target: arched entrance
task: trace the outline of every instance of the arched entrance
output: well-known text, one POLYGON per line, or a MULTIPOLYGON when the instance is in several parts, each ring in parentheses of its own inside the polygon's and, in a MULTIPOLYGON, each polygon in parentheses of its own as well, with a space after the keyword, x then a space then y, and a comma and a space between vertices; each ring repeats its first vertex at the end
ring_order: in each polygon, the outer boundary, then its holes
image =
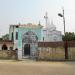
POLYGON ((7 46, 8 45, 4 44, 3 43, 2 50, 8 50, 7 46))
POLYGON ((24 47, 24 56, 29 55, 30 55, 30 44, 25 44, 24 47))
POLYGON ((36 34, 34 33, 36 32, 29 31, 25 33, 24 33, 22 37, 22 54, 24 59, 24 56, 29 56, 29 57, 34 55, 34 51, 36 51, 37 47, 36 49, 37 46, 38 38, 36 34))

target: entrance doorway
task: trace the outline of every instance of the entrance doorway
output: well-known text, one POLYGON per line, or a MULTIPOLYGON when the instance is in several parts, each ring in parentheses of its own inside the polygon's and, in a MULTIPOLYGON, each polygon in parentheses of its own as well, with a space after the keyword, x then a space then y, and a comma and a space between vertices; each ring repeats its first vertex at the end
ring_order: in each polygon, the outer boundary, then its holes
POLYGON ((24 56, 30 56, 30 44, 25 44, 24 47, 24 56))

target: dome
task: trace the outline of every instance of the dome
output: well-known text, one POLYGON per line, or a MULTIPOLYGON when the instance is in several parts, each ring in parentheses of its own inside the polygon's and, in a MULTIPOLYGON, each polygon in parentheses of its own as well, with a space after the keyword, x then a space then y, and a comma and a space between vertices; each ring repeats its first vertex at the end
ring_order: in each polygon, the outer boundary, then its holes
POLYGON ((53 23, 53 21, 51 21, 51 24, 48 24, 48 29, 52 31, 52 30, 56 30, 56 27, 53 23))

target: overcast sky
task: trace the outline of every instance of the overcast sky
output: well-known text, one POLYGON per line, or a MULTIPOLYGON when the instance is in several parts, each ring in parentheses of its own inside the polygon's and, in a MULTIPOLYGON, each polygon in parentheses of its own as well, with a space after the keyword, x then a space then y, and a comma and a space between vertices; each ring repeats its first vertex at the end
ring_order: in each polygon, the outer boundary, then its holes
POLYGON ((75 0, 0 0, 0 36, 5 34, 9 32, 9 28, 10 24, 15 24, 22 23, 20 24, 31 23, 38 24, 39 20, 43 26, 44 24, 45 26, 45 22, 44 18, 45 12, 48 12, 48 16, 51 23, 51 21, 52 19, 55 25, 56 25, 57 29, 58 30, 62 31, 63 34, 63 19, 57 15, 59 12, 62 13, 62 8, 63 6, 65 11, 66 27, 66 31, 68 32, 72 31, 70 32, 75 32, 75 0))

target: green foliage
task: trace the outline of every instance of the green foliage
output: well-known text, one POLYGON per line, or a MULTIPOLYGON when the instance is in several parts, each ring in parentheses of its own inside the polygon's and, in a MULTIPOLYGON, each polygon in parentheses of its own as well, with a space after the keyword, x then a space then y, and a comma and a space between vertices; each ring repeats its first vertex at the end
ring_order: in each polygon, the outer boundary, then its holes
POLYGON ((63 41, 74 41, 75 40, 75 36, 74 32, 66 32, 65 35, 62 36, 63 41))
POLYGON ((9 34, 4 34, 6 35, 2 36, 2 39, 5 40, 9 40, 9 34))

